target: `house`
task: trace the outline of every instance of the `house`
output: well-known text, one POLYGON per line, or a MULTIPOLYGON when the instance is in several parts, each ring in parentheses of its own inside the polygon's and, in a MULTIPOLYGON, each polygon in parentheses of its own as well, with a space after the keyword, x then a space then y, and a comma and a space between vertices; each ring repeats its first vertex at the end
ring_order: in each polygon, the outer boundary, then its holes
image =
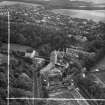
POLYGON ((67 62, 64 61, 64 57, 66 53, 67 52, 61 51, 56 51, 56 50, 52 52, 50 56, 50 62, 54 63, 53 64, 53 65, 64 66, 66 67, 67 66, 67 62))
POLYGON ((85 51, 81 49, 73 48, 67 48, 66 51, 66 53, 70 54, 70 55, 78 58, 79 56, 80 55, 88 57, 94 57, 95 55, 95 53, 93 52, 90 53, 90 52, 85 51))
POLYGON ((50 62, 52 62, 54 64, 58 64, 59 66, 58 60, 58 58, 61 63, 62 61, 63 54, 61 54, 58 50, 57 52, 56 50, 52 52, 50 56, 50 62))
POLYGON ((78 35, 73 37, 75 38, 75 39, 81 42, 86 42, 87 41, 87 37, 78 35))
POLYGON ((52 52, 50 56, 50 62, 53 62, 51 63, 56 64, 57 60, 57 51, 56 50, 52 52))
POLYGON ((25 52, 25 57, 34 58, 36 56, 38 56, 38 54, 35 50, 29 49, 25 52))
POLYGON ((40 67, 44 67, 43 66, 45 63, 45 59, 43 58, 35 57, 34 62, 36 64, 40 67))

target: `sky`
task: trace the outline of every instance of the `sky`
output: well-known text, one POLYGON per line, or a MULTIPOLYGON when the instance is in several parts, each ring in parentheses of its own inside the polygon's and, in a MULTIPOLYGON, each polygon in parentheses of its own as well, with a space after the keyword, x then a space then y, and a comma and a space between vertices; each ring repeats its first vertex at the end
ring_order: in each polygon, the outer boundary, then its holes
POLYGON ((105 0, 69 0, 72 1, 83 1, 96 3, 105 3, 105 0))
MULTIPOLYGON (((83 1, 87 2, 100 3, 105 3, 105 0, 68 0, 71 1, 83 1)), ((54 1, 52 0, 37 0, 40 1, 54 1)), ((55 1, 56 1, 57 0, 55 0, 55 1)), ((64 0, 64 1, 65 1, 66 0, 64 0)))
MULTIPOLYGON (((84 2, 92 2, 92 3, 96 3, 96 4, 102 4, 102 3, 105 3, 105 0, 63 0, 63 1, 84 1, 84 2)), ((35 1, 55 1, 56 2, 56 1, 62 1, 62 0, 35 0, 35 1)), ((26 0, 26 1, 34 1, 34 0, 26 0)), ((3 1, 3 0, 0 0, 0 1, 3 1)), ((5 0, 4 1, 5 1, 5 0)), ((7 0, 8 1, 8 0, 7 0)), ((15 0, 14 1, 15 1, 15 0)))

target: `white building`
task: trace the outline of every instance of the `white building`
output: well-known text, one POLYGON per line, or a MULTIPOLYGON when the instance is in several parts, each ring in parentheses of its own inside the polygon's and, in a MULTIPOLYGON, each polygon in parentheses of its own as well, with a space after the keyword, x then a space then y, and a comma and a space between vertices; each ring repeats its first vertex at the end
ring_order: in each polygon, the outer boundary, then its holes
POLYGON ((34 50, 33 51, 29 51, 25 52, 25 57, 33 58, 39 54, 34 50))

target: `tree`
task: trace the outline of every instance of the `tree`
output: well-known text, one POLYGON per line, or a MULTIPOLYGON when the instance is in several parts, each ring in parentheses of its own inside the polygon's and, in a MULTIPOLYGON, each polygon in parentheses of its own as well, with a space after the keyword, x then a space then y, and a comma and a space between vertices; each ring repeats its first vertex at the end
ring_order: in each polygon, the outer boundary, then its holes
POLYGON ((44 56, 48 56, 50 54, 51 50, 51 45, 49 44, 46 44, 42 45, 40 48, 39 46, 39 51, 40 55, 44 56))
POLYGON ((1 83, 0 87, 6 88, 7 86, 7 79, 5 74, 1 72, 0 73, 0 85, 1 83))

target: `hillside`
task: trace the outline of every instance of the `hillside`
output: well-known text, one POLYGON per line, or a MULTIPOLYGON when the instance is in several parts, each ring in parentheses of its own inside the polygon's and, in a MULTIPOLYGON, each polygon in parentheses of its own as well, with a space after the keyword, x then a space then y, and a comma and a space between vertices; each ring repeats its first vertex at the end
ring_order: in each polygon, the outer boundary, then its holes
MULTIPOLYGON (((10 3, 13 4, 12 3, 13 2, 16 1, 15 2, 17 1, 18 3, 21 2, 35 4, 41 4, 45 6, 45 7, 49 9, 59 8, 63 9, 64 8, 72 9, 70 8, 81 9, 105 9, 105 5, 103 6, 99 6, 102 4, 95 4, 91 2, 81 1, 76 1, 62 0, 19 0, 21 1, 18 0, 7 0, 12 2, 10 3)), ((5 2, 7 6, 9 3, 10 4, 9 2, 8 2, 8 4, 6 2, 2 0, 0 0, 2 3, 3 1, 5 5, 5 2)))

